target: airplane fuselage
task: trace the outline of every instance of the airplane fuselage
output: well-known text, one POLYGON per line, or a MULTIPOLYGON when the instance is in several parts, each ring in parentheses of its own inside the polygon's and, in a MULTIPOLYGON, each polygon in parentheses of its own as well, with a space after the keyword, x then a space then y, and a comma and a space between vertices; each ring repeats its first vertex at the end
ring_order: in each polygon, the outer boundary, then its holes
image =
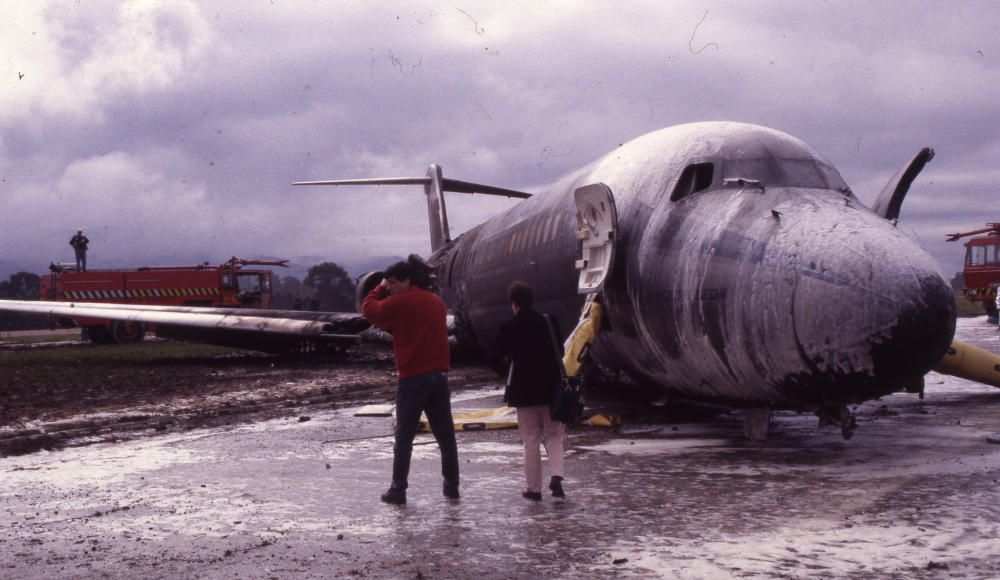
POLYGON ((888 222, 861 205, 831 165, 800 140, 764 127, 734 123, 700 123, 669 128, 640 137, 468 232, 436 252, 430 261, 438 267, 438 285, 466 338, 489 348, 501 322, 511 315, 505 292, 511 280, 525 280, 536 289, 536 309, 557 315, 563 330, 574 326, 584 298, 576 294, 578 248, 573 190, 588 184, 603 182, 613 192, 619 220, 615 259, 603 293, 607 322, 592 352, 595 362, 680 396, 752 406, 763 405, 809 409, 851 403, 919 385, 923 375, 945 354, 955 327, 954 297, 933 259, 888 222))
MULTIPOLYGON (((846 405, 892 392, 922 389, 923 375, 942 359, 955 333, 955 304, 951 289, 932 258, 884 218, 896 214, 914 173, 908 169, 878 197, 875 212, 858 201, 832 166, 802 141, 766 127, 736 123, 699 123, 663 129, 630 142, 451 241, 442 192, 477 192, 524 197, 526 193, 443 178, 436 165, 423 177, 300 182, 308 185, 423 184, 427 196, 438 288, 455 317, 459 338, 489 348, 501 323, 512 315, 505 290, 516 279, 535 287, 536 309, 556 315, 564 331, 574 327, 582 305, 575 265, 581 247, 595 241, 578 242, 575 193, 612 192, 617 218, 613 259, 602 282, 606 321, 592 349, 593 361, 614 373, 678 396, 753 407, 785 407, 814 410, 824 419, 846 411, 846 405)), ((337 344, 356 339, 358 316, 242 310, 236 314, 192 307, 169 308, 118 304, 1 301, 0 309, 68 317, 88 316, 153 324, 186 339, 260 349, 337 344)))

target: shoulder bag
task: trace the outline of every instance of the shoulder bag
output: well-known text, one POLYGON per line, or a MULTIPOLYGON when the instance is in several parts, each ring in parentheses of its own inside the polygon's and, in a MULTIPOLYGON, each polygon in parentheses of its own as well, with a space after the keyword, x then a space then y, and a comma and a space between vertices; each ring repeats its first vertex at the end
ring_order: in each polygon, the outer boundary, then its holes
POLYGON ((555 382, 553 396, 550 402, 550 411, 552 419, 568 425, 576 424, 581 418, 584 407, 584 402, 580 382, 575 378, 567 376, 562 359, 559 355, 560 350, 553 325, 548 315, 544 315, 548 328, 550 337, 560 373, 560 379, 555 382))

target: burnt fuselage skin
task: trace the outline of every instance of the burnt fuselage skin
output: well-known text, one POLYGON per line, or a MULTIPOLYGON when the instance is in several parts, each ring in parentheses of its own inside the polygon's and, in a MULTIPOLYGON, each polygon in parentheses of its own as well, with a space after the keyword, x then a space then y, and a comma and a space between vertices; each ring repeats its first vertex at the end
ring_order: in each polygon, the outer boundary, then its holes
POLYGON ((540 193, 460 236, 433 254, 441 294, 456 316, 461 337, 489 348, 501 322, 511 316, 505 290, 512 280, 524 280, 535 288, 537 310, 554 313, 564 329, 573 328, 584 300, 577 292, 574 189, 600 181, 611 188, 618 211, 618 232, 614 264, 605 285, 606 323, 592 352, 596 363, 678 396, 743 405, 813 409, 856 402, 919 385, 924 374, 942 357, 954 336, 955 300, 933 259, 888 222, 864 207, 852 194, 836 170, 803 142, 772 129, 739 123, 697 123, 656 131, 626 144, 540 193))

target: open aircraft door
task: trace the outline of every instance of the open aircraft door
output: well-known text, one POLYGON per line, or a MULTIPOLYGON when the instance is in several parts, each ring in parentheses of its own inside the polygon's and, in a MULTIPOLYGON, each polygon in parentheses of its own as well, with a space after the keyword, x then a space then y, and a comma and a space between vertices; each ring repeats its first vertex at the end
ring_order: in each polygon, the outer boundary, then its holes
POLYGON ((617 235, 617 214, 613 195, 609 187, 602 182, 581 187, 574 191, 574 197, 577 210, 576 216, 577 226, 576 237, 582 243, 580 255, 575 265, 580 272, 577 291, 582 294, 594 294, 602 291, 614 259, 614 245, 617 235))
POLYGON ((603 314, 600 297, 613 263, 615 242, 617 237, 617 213, 612 192, 603 182, 577 188, 574 192, 574 198, 577 209, 576 216, 577 225, 576 236, 580 244, 580 254, 575 264, 576 269, 580 271, 578 282, 578 293, 588 295, 579 318, 573 330, 566 339, 564 347, 563 365, 567 377, 576 377, 579 373, 592 344, 601 329, 603 314))

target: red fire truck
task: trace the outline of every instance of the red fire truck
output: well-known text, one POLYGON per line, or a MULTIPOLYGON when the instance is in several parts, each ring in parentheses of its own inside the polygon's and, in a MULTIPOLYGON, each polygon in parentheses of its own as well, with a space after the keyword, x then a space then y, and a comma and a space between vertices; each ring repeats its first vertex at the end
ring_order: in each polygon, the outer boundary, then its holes
MULTIPOLYGON (((273 261, 243 260, 235 257, 220 265, 170 266, 143 267, 132 269, 106 269, 77 272, 74 265, 51 264, 51 275, 41 278, 40 299, 54 301, 134 304, 164 306, 186 306, 236 308, 270 308, 272 296, 272 272, 265 269, 245 269, 246 266, 285 266, 287 260, 273 261)), ((118 321, 81 318, 58 320, 61 325, 82 327, 84 336, 97 343, 125 343, 142 341, 148 326, 140 322, 118 321)))
POLYGON ((966 253, 963 271, 964 277, 964 294, 967 299, 983 303, 984 309, 991 318, 997 317, 996 299, 998 287, 1000 287, 1000 223, 988 223, 985 228, 963 233, 952 234, 948 235, 948 241, 955 241, 964 237, 985 234, 984 236, 971 239, 965 243, 966 253))

